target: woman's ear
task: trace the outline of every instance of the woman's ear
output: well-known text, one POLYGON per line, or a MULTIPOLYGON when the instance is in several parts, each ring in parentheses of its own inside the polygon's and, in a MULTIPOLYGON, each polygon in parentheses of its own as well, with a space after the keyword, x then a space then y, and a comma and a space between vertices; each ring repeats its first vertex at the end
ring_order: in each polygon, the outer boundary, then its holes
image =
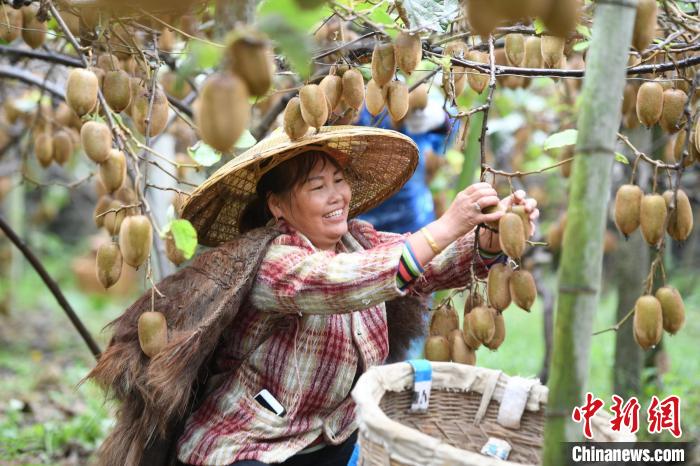
POLYGON ((279 219, 277 218, 283 217, 283 213, 280 204, 279 198, 273 194, 270 194, 267 199, 267 203, 268 207, 274 218, 279 219))

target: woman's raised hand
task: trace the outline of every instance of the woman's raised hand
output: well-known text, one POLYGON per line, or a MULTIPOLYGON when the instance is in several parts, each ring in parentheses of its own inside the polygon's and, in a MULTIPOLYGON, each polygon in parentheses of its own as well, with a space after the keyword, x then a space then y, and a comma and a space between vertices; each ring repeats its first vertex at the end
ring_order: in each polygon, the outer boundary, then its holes
POLYGON ((490 213, 484 213, 490 207, 498 205, 500 201, 496 191, 489 183, 480 182, 474 184, 459 192, 447 210, 439 220, 454 235, 455 239, 469 232, 481 223, 498 221, 504 214, 505 210, 498 209, 490 213))

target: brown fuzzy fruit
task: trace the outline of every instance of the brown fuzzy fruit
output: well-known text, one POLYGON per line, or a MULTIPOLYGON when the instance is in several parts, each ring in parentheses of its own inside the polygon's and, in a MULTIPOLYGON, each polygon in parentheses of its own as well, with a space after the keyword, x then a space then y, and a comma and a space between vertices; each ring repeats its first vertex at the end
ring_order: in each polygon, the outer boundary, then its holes
POLYGON ((365 91, 364 80, 361 73, 355 69, 350 69, 343 74, 342 79, 343 100, 347 106, 357 111, 361 108, 365 98, 365 91))
POLYGON ((510 266, 501 263, 493 265, 488 273, 487 286, 488 299, 491 306, 500 311, 504 310, 511 304, 511 295, 509 282, 513 271, 510 266))
POLYGON ((466 6, 466 17, 471 30, 476 34, 486 37, 494 30, 500 18, 491 1, 487 0, 471 0, 461 3, 466 6))
POLYGON ((51 164, 53 155, 53 139, 51 135, 43 133, 38 135, 35 139, 34 144, 34 149, 37 160, 42 167, 45 168, 51 164))
POLYGON ((372 79, 380 86, 384 86, 392 80, 394 76, 396 67, 396 63, 393 44, 389 43, 390 44, 379 44, 375 45, 372 56, 371 68, 372 70, 372 79))
POLYGON ((195 114, 195 121, 199 129, 200 134, 205 143, 222 152, 229 151, 248 126, 250 115, 250 105, 248 101, 248 93, 244 82, 234 74, 228 73, 216 73, 209 77, 202 88, 200 95, 201 103, 195 114))
POLYGON ((174 72, 170 71, 163 73, 160 77, 160 82, 166 93, 180 99, 184 99, 193 90, 187 80, 183 79, 174 72))
POLYGON ((685 241, 692 231, 694 221, 692 208, 688 196, 683 190, 679 189, 677 192, 675 209, 671 212, 670 205, 673 198, 673 191, 667 190, 663 195, 667 208, 670 213, 667 230, 672 239, 679 241, 685 241))
POLYGON ((541 52, 544 66, 547 68, 553 68, 561 61, 564 53, 565 40, 561 37, 545 35, 541 39, 541 52))
POLYGON ((660 241, 664 234, 664 224, 667 213, 666 203, 663 197, 658 194, 647 194, 642 199, 640 209, 640 225, 643 237, 651 246, 655 245, 660 241))
POLYGON ((116 112, 120 112, 127 108, 131 100, 131 87, 129 74, 122 70, 112 71, 106 73, 103 84, 103 90, 104 96, 109 106, 116 112))
POLYGON ((310 84, 302 87, 299 93, 301 113, 304 120, 309 126, 318 129, 325 124, 328 118, 328 103, 322 89, 317 84, 310 84))
POLYGON ((481 342, 475 338, 470 329, 469 324, 468 313, 464 315, 463 328, 463 337, 467 346, 474 351, 475 351, 481 346, 481 342))
POLYGON ((167 344, 167 323, 164 315, 159 312, 144 312, 139 316, 138 323, 138 331, 139 343, 142 350, 149 358, 156 356, 167 344))
POLYGON ((679 89, 668 89, 663 92, 663 107, 659 123, 664 130, 670 133, 675 133, 681 128, 681 124, 684 114, 684 110, 688 97, 686 93, 679 89))
POLYGON ((0 4, 0 38, 8 43, 13 41, 20 36, 22 29, 22 12, 13 8, 7 4, 0 4))
POLYGON ((143 215, 137 215, 128 217, 123 220, 119 233, 119 245, 125 262, 133 267, 137 268, 146 261, 150 253, 152 240, 152 227, 148 218, 143 215))
POLYGON ((406 84, 400 81, 393 81, 386 86, 386 105, 390 115, 393 120, 398 121, 404 117, 408 111, 409 103, 408 88, 406 84))
MULTIPOLYGON (((683 154, 685 150, 685 145, 687 137, 686 131, 679 131, 675 137, 673 143, 673 162, 681 162, 683 154)), ((683 164, 686 168, 691 165, 695 162, 695 158, 693 154, 694 145, 695 144, 691 142, 688 146, 688 155, 683 159, 683 164)), ((691 141, 693 135, 691 132, 691 141)))
POLYGON ((117 71, 121 69, 121 64, 119 60, 115 55, 108 53, 103 53, 97 57, 97 67, 101 69, 106 73, 113 71, 117 71))
POLYGON ((524 64, 525 52, 525 43, 524 36, 521 34, 512 33, 505 36, 505 54, 508 65, 516 67, 520 67, 524 64))
POLYGON ((520 269, 512 273, 509 281, 510 293, 514 303, 519 307, 529 312, 537 296, 537 290, 534 278, 529 271, 520 269))
POLYGON ((286 135, 292 140, 298 139, 305 135, 309 128, 308 124, 303 119, 301 111, 301 104, 298 97, 293 97, 288 103, 285 109, 283 125, 286 135))
POLYGON ((109 194, 104 194, 99 197, 97 202, 93 213, 93 217, 95 224, 98 228, 104 226, 104 219, 105 215, 100 215, 105 212, 109 209, 113 199, 109 194))
POLYGON ((319 84, 320 87, 323 91, 328 102, 329 110, 329 115, 331 115, 333 111, 339 104, 342 98, 342 77, 335 75, 328 75, 323 78, 319 84))
POLYGON ((248 36, 240 36, 230 44, 228 51, 232 66, 232 71, 244 81, 250 94, 254 96, 264 96, 270 88, 274 71, 274 64, 272 60, 272 54, 265 38, 256 33, 248 36))
POLYGON ((508 256, 514 259, 519 259, 522 255, 525 249, 526 243, 524 238, 525 233, 523 223, 519 215, 508 211, 499 221, 499 240, 501 248, 508 256))
POLYGON ((68 132, 64 130, 58 130, 53 137, 53 152, 52 157, 55 162, 60 165, 64 165, 70 158, 74 148, 72 138, 68 132))
POLYGON ((639 121, 647 127, 651 127, 658 122, 661 116, 663 108, 663 87, 657 82, 645 82, 640 87, 637 93, 636 110, 639 121))
POLYGON ((635 20, 632 43, 635 49, 640 52, 644 51, 652 42, 655 36, 657 24, 657 19, 658 9, 656 0, 639 0, 637 4, 637 10, 635 20))
MULTIPOLYGON (((150 127, 147 128, 147 120, 149 113, 150 97, 150 91, 142 88, 133 98, 133 102, 131 106, 131 115, 135 126, 141 135, 145 135, 148 128, 150 136, 156 136, 162 132, 167 124, 169 110, 167 98, 160 88, 156 88, 151 114, 150 127)), ((217 97, 222 100, 226 99, 225 95, 222 93, 217 97)), ((200 97, 204 100, 205 84, 200 97)), ((247 105, 247 99, 243 102, 247 105)), ((198 125, 201 131, 202 127, 198 125)))
POLYGON ((171 262, 177 266, 178 266, 186 260, 184 254, 181 250, 177 248, 173 235, 169 232, 165 238, 165 243, 166 255, 171 262))
POLYGON ((536 36, 530 36, 525 39, 525 47, 524 64, 526 68, 542 68, 543 62, 542 54, 541 49, 541 39, 536 36))
POLYGON ((431 361, 436 361, 449 362, 450 358, 450 347, 448 339, 443 336, 429 336, 426 340, 424 347, 425 358, 431 361))
POLYGON ((365 103, 367 110, 371 115, 375 116, 381 113, 385 105, 383 91, 376 83, 372 78, 367 84, 366 91, 365 99, 365 103))
MULTIPOLYGON (((136 193, 128 184, 131 184, 130 180, 127 179, 124 185, 115 191, 113 195, 115 199, 120 200, 123 206, 135 206, 140 203, 136 193)), ((132 215, 136 215, 139 211, 139 207, 129 207, 126 212, 126 216, 132 215)))
POLYGON ((685 321, 685 309, 683 300, 677 289, 667 286, 659 288, 654 295, 659 301, 661 305, 663 326, 664 330, 674 336, 683 326, 685 321))
POLYGON ((115 284, 119 279, 121 275, 123 261, 119 246, 113 242, 101 245, 98 249, 96 256, 96 269, 97 277, 99 281, 105 289, 109 288, 115 284))
POLYGON ((582 2, 579 0, 555 0, 548 3, 549 7, 542 15, 542 20, 548 32, 556 36, 565 37, 575 29, 578 21, 582 2))
POLYGON ((475 365, 476 361, 475 352, 469 348, 465 341, 461 330, 455 329, 449 334, 448 340, 450 348, 451 360, 454 362, 462 364, 475 365))
POLYGON ((505 339, 506 335, 505 323, 504 318, 502 313, 491 308, 491 310, 494 316, 495 330, 493 338, 488 342, 483 344, 488 348, 493 351, 497 350, 501 345, 505 339))
POLYGON ((106 124, 94 121, 89 121, 84 123, 80 130, 81 142, 83 149, 88 157, 93 161, 97 163, 103 163, 109 156, 109 152, 111 148, 112 137, 109 128, 106 124))
POLYGON ((126 177, 126 159, 124 153, 116 149, 110 149, 107 159, 102 163, 100 164, 99 171, 101 180, 108 192, 113 192, 121 187, 126 177))
POLYGON ((515 205, 510 208, 510 211, 516 214, 520 217, 523 224, 523 229, 525 236, 524 235, 526 242, 530 238, 531 234, 531 225, 530 221, 529 216, 526 211, 525 206, 521 205, 515 205))
POLYGON ((469 330, 473 336, 483 344, 491 341, 495 334, 495 327, 494 314, 491 308, 481 306, 475 308, 466 316, 469 321, 469 330))
POLYGON ((119 234, 120 229, 127 212, 126 209, 122 209, 122 202, 113 198, 105 211, 113 211, 106 213, 103 217, 103 226, 112 236, 119 234))
POLYGON ((37 17, 37 13, 39 9, 39 3, 34 3, 21 8, 22 14, 22 38, 27 45, 33 49, 40 47, 44 43, 47 32, 47 24, 38 20, 37 17))
POLYGON ((98 78, 92 71, 80 68, 74 68, 68 75, 66 87, 66 101, 70 107, 74 110, 77 115, 81 116, 93 110, 96 106, 98 90, 98 78))
POLYGON ((627 83, 624 88, 623 96, 622 113, 626 114, 634 111, 636 106, 637 87, 633 84, 627 83))
POLYGON ((441 335, 447 337, 453 329, 459 329, 459 322, 458 317, 453 307, 448 305, 435 310, 431 318, 430 327, 430 335, 441 335))
POLYGON ((639 227, 640 221, 640 211, 643 194, 642 190, 636 185, 627 184, 621 186, 616 193, 614 214, 615 218, 615 223, 619 231, 627 237, 639 227))
POLYGON ((409 92, 409 110, 425 109, 427 107, 429 98, 428 93, 428 88, 426 84, 422 83, 416 88, 409 92))
POLYGON ((650 295, 646 295, 641 297, 636 301, 633 322, 633 335, 638 344, 645 350, 655 346, 660 340, 662 336, 663 326, 662 308, 660 301, 655 297, 650 295))
MULTIPOLYGON (((472 71, 467 76, 469 86, 478 94, 482 93, 488 84, 490 78, 488 74, 482 73, 477 73, 472 71)), ((487 53, 473 50, 468 53, 467 58, 468 60, 480 63, 489 64, 489 56, 487 53)))
POLYGON ((420 36, 417 34, 411 34, 401 30, 395 40, 394 45, 396 64, 403 72, 409 75, 416 69, 422 58, 422 46, 420 36))

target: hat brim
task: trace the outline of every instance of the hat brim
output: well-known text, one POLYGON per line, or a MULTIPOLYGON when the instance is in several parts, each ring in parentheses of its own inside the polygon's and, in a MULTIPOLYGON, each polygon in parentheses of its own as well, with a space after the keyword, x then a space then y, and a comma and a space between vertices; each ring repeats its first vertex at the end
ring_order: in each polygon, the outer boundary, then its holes
POLYGON ((197 230, 199 244, 214 246, 230 240, 240 233, 239 228, 240 217, 246 205, 256 199, 256 185, 263 174, 278 164, 307 150, 313 150, 313 146, 318 146, 335 157, 353 176, 348 177, 352 192, 349 216, 354 217, 372 208, 398 191, 413 174, 418 162, 418 148, 410 138, 395 131, 376 128, 352 126, 321 127, 318 132, 314 129, 298 140, 291 141, 283 131, 278 131, 230 161, 219 169, 195 190, 183 204, 181 217, 190 221, 197 230))

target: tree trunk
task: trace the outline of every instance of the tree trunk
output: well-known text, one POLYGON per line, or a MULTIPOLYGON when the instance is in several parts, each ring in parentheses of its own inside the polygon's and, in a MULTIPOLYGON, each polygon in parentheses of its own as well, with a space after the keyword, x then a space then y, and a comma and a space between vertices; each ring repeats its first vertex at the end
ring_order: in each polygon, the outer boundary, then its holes
POLYGON ((597 3, 595 12, 592 37, 581 100, 582 104, 577 126, 579 131, 571 178, 571 188, 559 275, 557 314, 555 318, 554 338, 543 461, 544 466, 559 466, 568 462, 562 442, 579 440, 582 436, 582 427, 570 421, 573 407, 581 403, 587 379, 593 317, 599 301, 603 250, 603 237, 610 194, 611 174, 617 132, 621 118, 622 95, 625 82, 625 70, 635 14, 636 1, 614 3, 597 3))

